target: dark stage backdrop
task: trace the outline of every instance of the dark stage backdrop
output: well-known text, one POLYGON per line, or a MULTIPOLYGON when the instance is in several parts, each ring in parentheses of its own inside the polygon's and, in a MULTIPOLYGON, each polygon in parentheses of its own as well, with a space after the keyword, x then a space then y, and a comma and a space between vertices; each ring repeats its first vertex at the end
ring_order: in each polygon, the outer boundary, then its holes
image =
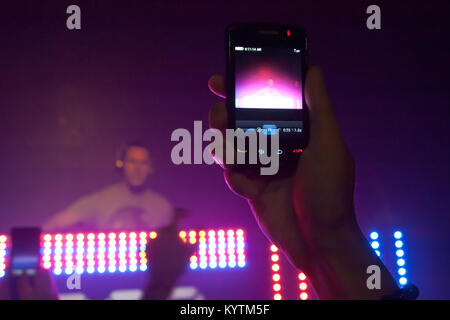
MULTIPOLYGON (((184 222, 187 227, 243 227, 255 234, 259 232, 245 202, 228 191, 218 167, 205 165, 175 166, 170 162, 170 133, 180 126, 192 130, 193 120, 203 120, 206 126, 208 110, 218 99, 209 93, 207 81, 210 74, 224 72, 224 31, 227 24, 244 21, 267 21, 291 23, 306 26, 309 35, 310 61, 323 69, 342 129, 357 163, 356 205, 359 222, 366 232, 375 228, 390 235, 397 226, 408 234, 409 278, 421 288, 423 298, 449 298, 449 177, 449 2, 444 1, 181 1, 18 1, 0 2, 0 232, 7 232, 11 226, 36 225, 81 196, 119 179, 113 168, 115 148, 127 139, 143 138, 152 145, 156 171, 152 181, 153 188, 167 196, 174 204, 190 209, 191 217, 184 222), (65 26, 69 4, 78 4, 82 11, 82 30, 69 32, 65 26), (369 31, 366 27, 366 9, 371 3, 381 6, 382 30, 369 31)), ((261 246, 267 245, 261 235, 261 246)))

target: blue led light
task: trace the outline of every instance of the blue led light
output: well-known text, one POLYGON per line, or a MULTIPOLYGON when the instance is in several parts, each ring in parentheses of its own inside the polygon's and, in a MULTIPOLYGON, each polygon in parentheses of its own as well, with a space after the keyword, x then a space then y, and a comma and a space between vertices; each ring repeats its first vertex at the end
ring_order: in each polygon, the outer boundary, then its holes
POLYGON ((407 270, 405 266, 406 264, 405 256, 406 254, 404 248, 404 243, 401 239, 403 238, 403 234, 402 232, 397 230, 393 234, 395 242, 394 243, 396 249, 395 253, 397 257, 397 262, 396 260, 398 267, 397 272, 400 277, 398 281, 401 286, 404 286, 408 281, 406 277, 405 276, 407 272, 407 270))
POLYGON ((370 240, 371 238, 370 244, 372 248, 379 257, 381 256, 380 245, 379 239, 380 237, 379 233, 375 231, 373 231, 369 234, 370 240))
POLYGON ((146 271, 147 269, 147 265, 143 264, 140 265, 140 270, 142 271, 146 271))

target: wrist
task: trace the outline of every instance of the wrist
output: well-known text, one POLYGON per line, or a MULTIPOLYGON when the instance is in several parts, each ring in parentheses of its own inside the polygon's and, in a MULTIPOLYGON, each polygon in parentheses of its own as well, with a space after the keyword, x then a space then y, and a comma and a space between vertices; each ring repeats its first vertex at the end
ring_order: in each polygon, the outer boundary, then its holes
POLYGON ((316 241, 310 244, 310 262, 304 270, 308 275, 313 285, 321 299, 381 299, 384 295, 389 295, 399 289, 396 283, 386 268, 370 246, 356 222, 352 223, 347 223, 335 228, 331 231, 320 233, 316 241), (380 274, 381 289, 369 289, 367 285, 367 279, 371 275, 367 273, 367 268, 372 265, 379 266, 380 274))

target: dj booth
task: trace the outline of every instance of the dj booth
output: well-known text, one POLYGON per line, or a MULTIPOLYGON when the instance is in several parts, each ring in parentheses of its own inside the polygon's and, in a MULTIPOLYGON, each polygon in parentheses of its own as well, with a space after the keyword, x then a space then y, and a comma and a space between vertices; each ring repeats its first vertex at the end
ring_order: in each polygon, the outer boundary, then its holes
MULTIPOLYGON (((298 299, 303 300, 318 299, 305 273, 292 267, 276 246, 266 241, 261 247, 261 235, 249 236, 243 228, 202 230, 179 230, 179 240, 196 248, 186 263, 188 268, 171 292, 170 299, 298 299)), ((53 273, 61 299, 139 299, 148 280, 147 268, 153 267, 148 262, 147 252, 151 252, 152 241, 158 237, 158 233, 154 231, 138 231, 132 232, 41 234, 41 266, 53 273)), ((393 235, 395 271, 399 285, 407 284, 406 267, 406 255, 403 232, 395 231, 393 235)), ((11 245, 7 235, 0 235, 0 281, 6 274, 9 249, 11 245)), ((382 248, 387 248, 378 232, 372 231, 368 237, 372 247, 383 260, 382 248)))

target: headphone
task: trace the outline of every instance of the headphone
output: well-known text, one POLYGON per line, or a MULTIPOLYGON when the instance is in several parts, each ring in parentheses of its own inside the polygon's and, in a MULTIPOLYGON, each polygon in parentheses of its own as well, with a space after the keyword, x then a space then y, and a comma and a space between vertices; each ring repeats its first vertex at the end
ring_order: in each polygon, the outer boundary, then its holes
POLYGON ((115 164, 115 168, 121 171, 123 170, 125 157, 128 147, 128 145, 127 144, 123 144, 118 148, 116 149, 115 164))

